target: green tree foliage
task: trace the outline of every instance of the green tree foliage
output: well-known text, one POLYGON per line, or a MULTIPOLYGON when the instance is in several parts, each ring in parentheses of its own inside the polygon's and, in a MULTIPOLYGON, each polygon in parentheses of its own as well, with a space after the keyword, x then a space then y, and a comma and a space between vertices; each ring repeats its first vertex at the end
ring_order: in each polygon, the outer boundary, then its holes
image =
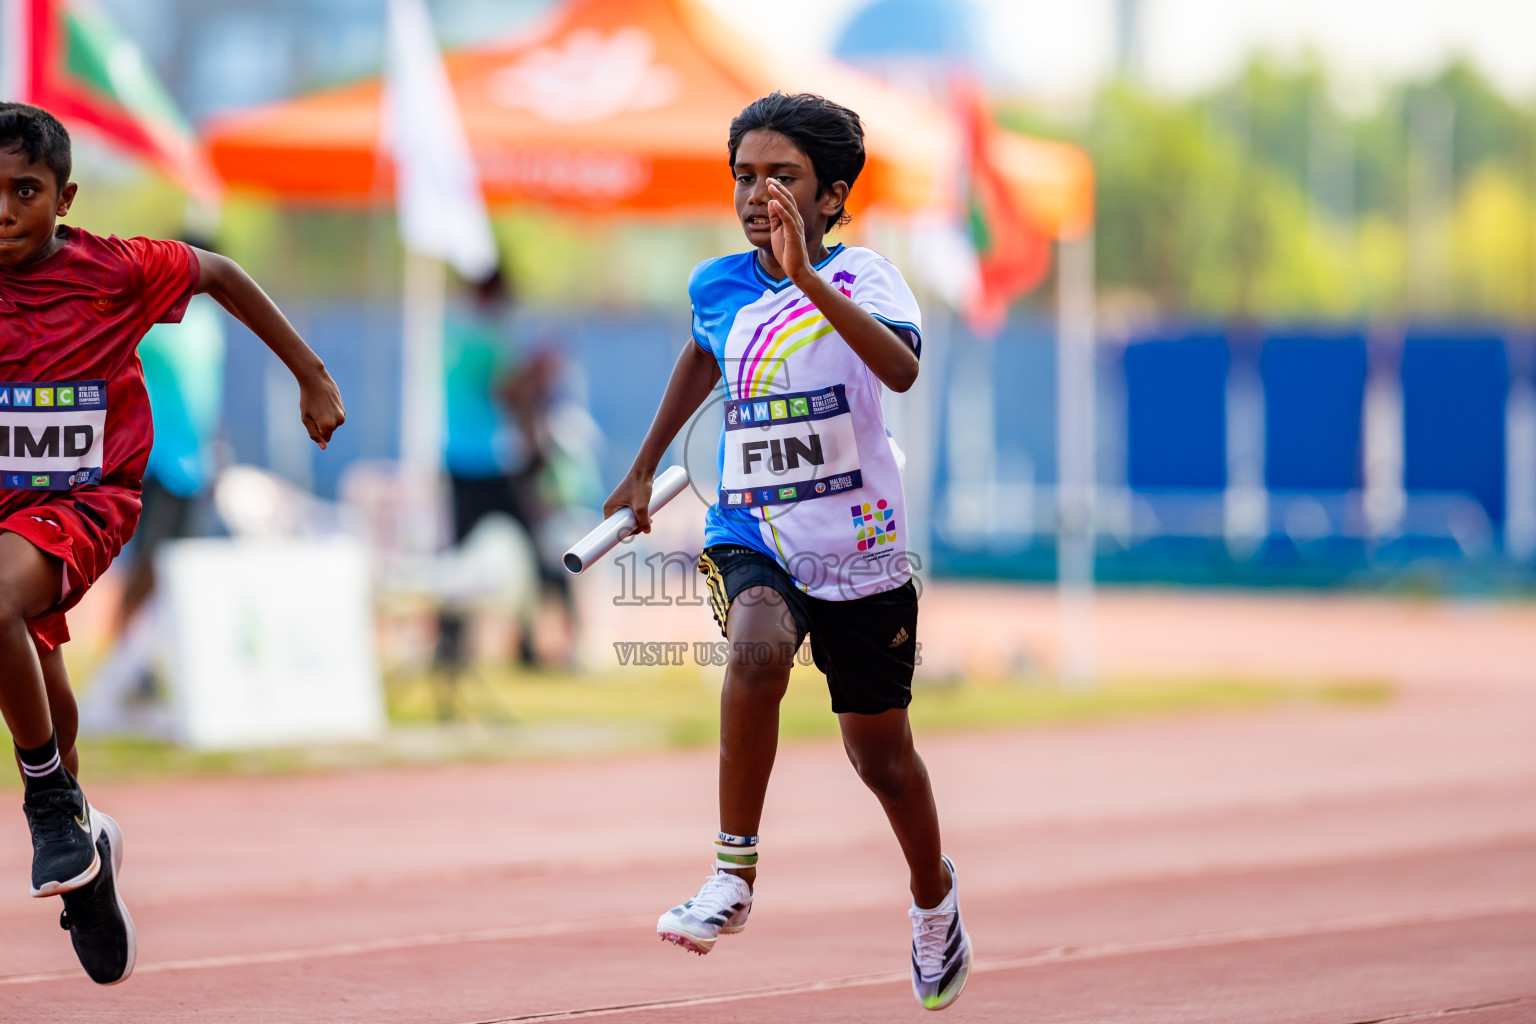
MULTIPOLYGON (((1320 62, 1312 58, 1291 64, 1258 56, 1232 81, 1192 99, 1165 98, 1124 79, 1104 86, 1081 124, 1058 124, 1054 133, 1083 143, 1096 161, 1099 281, 1107 300, 1128 299, 1159 314, 1227 319, 1313 319, 1385 316, 1472 316, 1536 322, 1536 108, 1503 97, 1470 64, 1455 61, 1434 75, 1386 89, 1366 110, 1346 109, 1336 100, 1340 90, 1320 62)), ((1005 121, 1038 130, 1039 114, 1004 110, 1005 121)))

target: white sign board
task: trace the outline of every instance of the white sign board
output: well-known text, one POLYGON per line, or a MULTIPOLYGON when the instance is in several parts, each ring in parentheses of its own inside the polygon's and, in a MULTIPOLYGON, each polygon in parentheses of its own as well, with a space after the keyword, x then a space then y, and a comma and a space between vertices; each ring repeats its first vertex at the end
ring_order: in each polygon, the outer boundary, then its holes
POLYGON ((165 603, 170 687, 178 740, 190 746, 205 749, 373 739, 385 732, 386 720, 375 648, 366 553, 362 545, 350 539, 300 540, 198 539, 167 544, 158 556, 158 585, 165 603))

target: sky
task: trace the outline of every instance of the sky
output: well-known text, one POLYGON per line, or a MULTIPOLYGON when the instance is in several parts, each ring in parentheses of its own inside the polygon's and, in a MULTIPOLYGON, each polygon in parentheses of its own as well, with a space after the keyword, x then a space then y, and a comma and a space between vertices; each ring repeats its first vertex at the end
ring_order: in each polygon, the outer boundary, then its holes
MULTIPOLYGON (((1508 95, 1536 99, 1536 0, 1141 0, 1141 75, 1152 87, 1182 95, 1227 79, 1257 49, 1296 57, 1311 49, 1322 57, 1346 89, 1366 102, 1380 85, 1436 69, 1457 53, 1468 56, 1508 95)), ((1048 99, 1084 96, 1115 62, 1115 0, 972 0, 979 16, 990 71, 1003 85, 1048 99)), ((864 0, 705 0, 710 6, 747 29, 773 37, 781 26, 792 25, 797 36, 825 49, 864 0)))

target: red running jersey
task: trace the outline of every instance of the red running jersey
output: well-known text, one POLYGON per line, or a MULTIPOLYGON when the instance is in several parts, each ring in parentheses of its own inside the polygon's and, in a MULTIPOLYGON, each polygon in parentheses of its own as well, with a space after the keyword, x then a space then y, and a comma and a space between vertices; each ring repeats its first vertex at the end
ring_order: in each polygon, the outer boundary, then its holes
POLYGON ((153 440, 151 413, 136 346, 155 322, 179 322, 199 280, 199 266, 191 247, 176 241, 105 238, 75 228, 59 227, 60 249, 45 259, 18 267, 0 267, 0 519, 24 508, 61 499, 124 542, 136 523, 142 478, 153 440))

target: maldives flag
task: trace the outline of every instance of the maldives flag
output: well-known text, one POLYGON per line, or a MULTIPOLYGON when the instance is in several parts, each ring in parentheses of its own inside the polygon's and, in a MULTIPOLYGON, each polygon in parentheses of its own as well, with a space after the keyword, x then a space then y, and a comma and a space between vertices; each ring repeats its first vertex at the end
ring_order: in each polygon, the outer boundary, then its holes
POLYGON ((102 11, 85 0, 0 0, 4 6, 3 43, 8 70, 5 97, 48 109, 72 130, 83 127, 159 168, 207 208, 217 207, 223 189, 197 138, 148 67, 139 49, 117 31, 102 11))
POLYGON ((951 86, 963 135, 967 167, 965 201, 966 228, 977 259, 977 277, 964 313, 973 330, 984 336, 994 336, 1003 326, 1009 304, 1042 283, 1050 267, 1051 239, 1029 223, 991 155, 989 140, 996 129, 983 94, 972 82, 958 81, 951 86))

